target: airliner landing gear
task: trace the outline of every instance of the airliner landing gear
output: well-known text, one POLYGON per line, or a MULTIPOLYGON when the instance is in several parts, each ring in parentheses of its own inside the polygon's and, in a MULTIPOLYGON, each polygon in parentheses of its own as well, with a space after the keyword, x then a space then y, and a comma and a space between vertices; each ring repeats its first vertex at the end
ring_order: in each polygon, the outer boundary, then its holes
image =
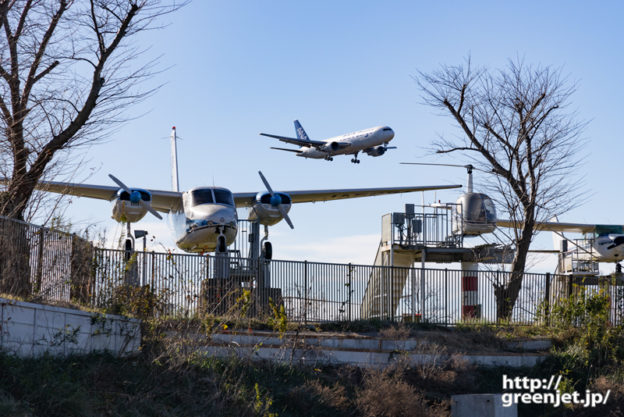
POLYGON ((616 272, 617 274, 621 274, 622 272, 622 265, 620 263, 616 263, 616 272))
POLYGON ((329 161, 333 161, 333 157, 329 156, 328 156, 324 158, 326 159, 325 160, 329 161))
POLYGON ((354 155, 354 158, 351 159, 351 162, 357 164, 361 163, 360 162, 360 161, 357 157, 357 153, 358 155, 357 151, 354 155))

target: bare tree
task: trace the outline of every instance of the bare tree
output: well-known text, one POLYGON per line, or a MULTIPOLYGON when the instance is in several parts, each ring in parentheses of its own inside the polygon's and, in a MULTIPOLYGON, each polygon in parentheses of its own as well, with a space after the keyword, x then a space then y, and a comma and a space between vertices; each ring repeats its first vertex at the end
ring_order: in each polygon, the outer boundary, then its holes
MULTIPOLYGON (((154 73, 155 61, 140 59, 143 51, 132 42, 140 32, 155 28, 157 18, 181 7, 185 2, 168 4, 157 0, 0 0, 0 175, 6 188, 0 195, 0 216, 22 219, 37 183, 71 149, 104 138, 118 122, 128 119, 128 107, 150 95, 155 90, 144 83, 154 73)), ((0 258, 1 290, 27 295, 28 281, 21 283, 5 283, 8 274, 3 274, 0 258)))
POLYGON ((574 113, 567 110, 574 87, 563 78, 560 70, 549 67, 533 67, 518 61, 510 61, 506 68, 498 71, 478 70, 472 69, 469 58, 464 66, 446 66, 429 74, 420 72, 417 81, 424 94, 426 103, 452 116, 461 133, 458 137, 440 139, 434 145, 439 153, 460 152, 469 157, 475 165, 493 173, 490 188, 496 191, 496 199, 506 215, 519 226, 511 232, 515 249, 511 272, 506 279, 494 283, 498 320, 509 320, 520 291, 530 243, 536 231, 536 222, 566 211, 577 202, 578 191, 574 171, 578 163, 577 152, 583 143, 580 136, 584 123, 577 121, 574 113))
POLYGON ((180 4, 164 5, 157 1, 145 0, 96 0, 84 1, 62 0, 0 0, 0 156, 3 169, 2 175, 8 178, 6 192, 0 194, 0 215, 21 219, 37 182, 61 153, 79 145, 103 138, 116 123, 127 118, 127 107, 149 95, 153 90, 141 84, 152 74, 154 61, 139 63, 136 59, 143 52, 131 43, 138 33, 154 27, 156 17, 177 9, 180 4))

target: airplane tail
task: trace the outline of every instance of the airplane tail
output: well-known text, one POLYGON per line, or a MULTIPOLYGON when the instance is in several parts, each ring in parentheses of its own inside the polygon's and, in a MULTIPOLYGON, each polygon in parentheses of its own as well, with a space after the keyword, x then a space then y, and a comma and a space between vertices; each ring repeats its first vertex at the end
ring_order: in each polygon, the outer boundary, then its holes
POLYGON ((173 126, 170 138, 171 138, 171 157, 172 179, 172 190, 179 192, 178 166, 177 155, 177 141, 176 128, 177 127, 173 126))
POLYGON ((298 120, 295 120, 294 123, 295 128, 297 137, 298 139, 303 140, 309 141, 310 140, 308 136, 302 126, 298 120))

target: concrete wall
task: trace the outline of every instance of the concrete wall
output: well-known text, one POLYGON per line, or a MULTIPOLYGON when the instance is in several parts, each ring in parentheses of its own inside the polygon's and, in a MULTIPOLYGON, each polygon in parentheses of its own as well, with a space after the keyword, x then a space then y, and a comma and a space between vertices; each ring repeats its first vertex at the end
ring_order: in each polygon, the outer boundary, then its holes
MULTIPOLYGON (((445 353, 422 353, 419 348, 421 341, 415 339, 395 340, 370 337, 348 337, 333 335, 301 335, 285 334, 282 339, 273 333, 258 331, 246 334, 222 333, 212 334, 199 350, 209 355, 226 357, 232 354, 253 359, 271 360, 280 362, 299 363, 308 365, 329 364, 337 365, 348 364, 361 367, 382 368, 388 366, 400 359, 415 364, 428 364, 439 363, 450 359, 450 355, 445 353)), ((530 367, 542 362, 547 356, 543 354, 530 354, 509 352, 461 354, 461 358, 471 364, 485 366, 530 367)))
POLYGON ((127 355, 138 351, 141 337, 139 320, 113 315, 105 315, 77 310, 0 298, 0 349, 5 352, 13 353, 21 357, 39 356, 45 353, 64 356, 72 354, 82 354, 107 351, 116 355, 127 355))

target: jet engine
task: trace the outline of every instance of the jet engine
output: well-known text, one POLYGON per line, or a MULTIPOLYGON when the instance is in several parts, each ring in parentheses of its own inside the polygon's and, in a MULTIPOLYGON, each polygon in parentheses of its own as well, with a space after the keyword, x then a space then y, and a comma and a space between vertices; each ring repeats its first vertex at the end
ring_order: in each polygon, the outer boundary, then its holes
POLYGON ((291 207, 291 199, 289 195, 284 193, 278 192, 273 193, 266 192, 262 193, 258 193, 256 196, 254 205, 250 207, 248 217, 250 221, 258 221, 261 225, 271 226, 276 224, 284 218, 284 213, 288 213, 291 207))
POLYGON ((384 155, 387 149, 385 146, 381 145, 379 146, 365 149, 362 151, 366 153, 370 156, 374 157, 378 157, 384 155))
POLYGON ((131 189, 127 191, 122 189, 120 189, 117 193, 113 208, 112 218, 117 221, 130 223, 137 222, 143 218, 149 210, 147 206, 151 204, 151 193, 145 190, 139 189, 131 189))
POLYGON ((324 145, 321 150, 325 151, 326 152, 334 152, 340 149, 340 145, 339 143, 334 141, 335 142, 331 142, 324 145))

